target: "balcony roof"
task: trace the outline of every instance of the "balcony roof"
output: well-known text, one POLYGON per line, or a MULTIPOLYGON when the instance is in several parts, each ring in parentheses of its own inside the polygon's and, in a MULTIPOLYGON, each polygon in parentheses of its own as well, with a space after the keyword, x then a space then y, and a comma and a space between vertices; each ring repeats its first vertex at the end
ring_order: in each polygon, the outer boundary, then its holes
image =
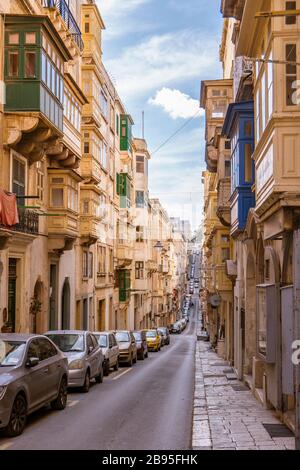
POLYGON ((255 14, 262 10, 263 0, 246 0, 242 19, 241 21, 240 30, 236 47, 236 57, 241 56, 253 57, 255 54, 255 44, 257 40, 259 40, 260 36, 258 32, 259 29, 265 26, 266 19, 256 19, 255 14))
POLYGON ((238 20, 241 20, 245 3, 245 0, 222 0, 221 3, 221 12, 224 18, 230 18, 232 17, 238 20))

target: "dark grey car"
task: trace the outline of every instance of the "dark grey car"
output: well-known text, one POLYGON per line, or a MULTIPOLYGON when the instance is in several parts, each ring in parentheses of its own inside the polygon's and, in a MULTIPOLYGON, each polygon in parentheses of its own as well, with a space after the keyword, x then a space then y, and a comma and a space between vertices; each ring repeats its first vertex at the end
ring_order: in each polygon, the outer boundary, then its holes
POLYGON ((90 386, 90 380, 95 378, 96 383, 102 383, 104 374, 104 357, 101 349, 95 336, 90 331, 66 330, 59 330, 57 331, 50 331, 44 334, 51 339, 66 356, 68 360, 69 370, 69 376, 68 387, 81 387, 84 393, 88 393, 90 386))
POLYGON ((42 407, 49 402, 53 409, 61 410, 66 407, 67 399, 68 367, 67 359, 61 351, 45 336, 35 335, 11 334, 0 334, 0 428, 4 428, 7 435, 13 437, 20 435, 25 427, 27 415, 42 407))

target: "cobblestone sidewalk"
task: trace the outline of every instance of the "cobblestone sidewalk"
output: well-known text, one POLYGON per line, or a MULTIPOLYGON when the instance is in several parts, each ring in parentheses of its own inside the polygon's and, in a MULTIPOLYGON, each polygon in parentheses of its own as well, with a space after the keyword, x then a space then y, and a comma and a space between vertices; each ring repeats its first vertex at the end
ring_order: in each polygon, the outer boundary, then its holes
POLYGON ((232 388, 233 384, 244 385, 237 381, 228 380, 226 373, 227 366, 210 348, 209 343, 198 341, 196 348, 196 376, 194 406, 193 433, 193 449, 198 450, 282 450, 295 448, 294 438, 271 438, 262 424, 280 424, 278 420, 270 410, 265 410, 252 394, 250 390, 236 391, 232 388))

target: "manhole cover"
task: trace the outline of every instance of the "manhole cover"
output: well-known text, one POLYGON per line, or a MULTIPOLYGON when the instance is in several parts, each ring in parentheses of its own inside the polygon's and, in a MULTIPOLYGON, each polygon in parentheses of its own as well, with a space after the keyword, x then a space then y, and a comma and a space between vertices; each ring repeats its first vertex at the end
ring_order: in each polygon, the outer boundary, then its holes
POLYGON ((249 388, 247 386, 240 384, 232 384, 231 386, 233 390, 238 391, 236 392, 240 392, 249 391, 249 388))
POLYGON ((271 438, 279 438, 290 437, 294 437, 293 433, 292 433, 288 427, 283 424, 264 424, 263 422, 263 425, 269 434, 271 438))

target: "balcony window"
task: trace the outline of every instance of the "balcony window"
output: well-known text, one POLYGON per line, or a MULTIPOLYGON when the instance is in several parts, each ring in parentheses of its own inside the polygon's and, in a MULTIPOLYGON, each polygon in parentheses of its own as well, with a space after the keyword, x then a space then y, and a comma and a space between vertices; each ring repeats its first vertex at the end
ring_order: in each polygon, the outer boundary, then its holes
POLYGON ((64 207, 64 192, 63 188, 52 188, 51 193, 51 203, 52 207, 58 208, 59 206, 60 208, 64 207))
POLYGON ((27 51, 25 53, 25 78, 36 78, 36 54, 35 52, 27 51))
POLYGON ((136 191, 136 207, 139 208, 144 208, 145 204, 144 191, 136 191))
POLYGON ((18 45, 20 40, 20 36, 19 33, 9 33, 9 37, 8 41, 9 45, 18 45))
POLYGON ((39 201, 43 202, 44 198, 44 162, 37 162, 36 165, 36 181, 37 193, 39 201))
POLYGON ((225 177, 230 177, 231 175, 231 162, 229 161, 225 161, 225 177))
POLYGON ((295 83, 297 79, 297 68, 296 64, 297 58, 297 48, 296 44, 286 44, 286 55, 285 60, 291 62, 295 62, 295 64, 287 64, 286 67, 286 106, 292 106, 297 105, 297 101, 294 99, 295 91, 295 83))
POLYGON ((145 160, 144 156, 137 156, 136 159, 136 172, 139 173, 144 174, 145 166, 144 162, 145 160))
POLYGON ((10 51, 8 54, 8 76, 11 78, 15 78, 19 77, 19 52, 15 51, 10 51))
POLYGON ((36 37, 36 33, 34 32, 27 32, 29 33, 25 33, 25 44, 30 45, 35 45, 37 41, 36 37))
POLYGON ((273 58, 272 52, 269 57, 268 68, 268 92, 267 90, 268 96, 268 108, 267 119, 269 120, 273 113, 273 90, 274 86, 273 85, 273 63, 271 62, 273 58))
POLYGON ((136 229, 136 242, 140 243, 144 241, 144 227, 140 226, 137 226, 136 229))
POLYGON ((252 171, 253 167, 252 154, 252 145, 248 143, 244 144, 245 164, 245 172, 244 179, 246 183, 251 183, 253 180, 253 176, 252 171))
POLYGON ((89 261, 89 255, 88 251, 83 251, 83 257, 82 270, 82 274, 83 278, 88 278, 89 273, 88 269, 89 261))
MULTIPOLYGON (((26 184, 26 177, 27 167, 25 159, 14 155, 12 159, 12 192, 18 196, 18 197, 25 196, 26 184)), ((20 205, 24 205, 26 200, 20 199, 18 201, 20 205)))
POLYGON ((212 118, 222 118, 225 116, 226 108, 227 104, 225 100, 219 100, 213 104, 212 118))
POLYGON ((136 262, 135 265, 135 278, 136 280, 140 280, 144 279, 144 262, 136 262))

